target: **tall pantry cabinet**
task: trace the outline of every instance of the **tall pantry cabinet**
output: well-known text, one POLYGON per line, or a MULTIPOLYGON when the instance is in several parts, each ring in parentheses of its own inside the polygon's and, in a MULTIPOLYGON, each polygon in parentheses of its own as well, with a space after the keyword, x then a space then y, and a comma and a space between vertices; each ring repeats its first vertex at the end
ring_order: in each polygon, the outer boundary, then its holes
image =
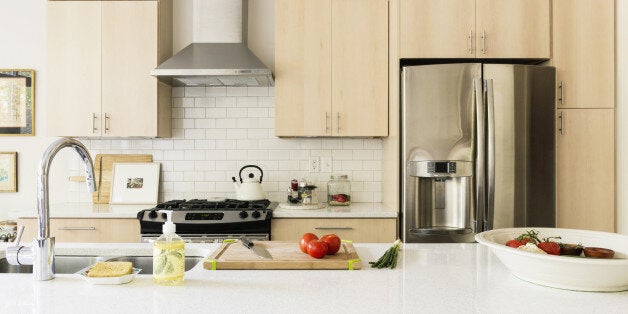
POLYGON ((597 230, 615 232, 615 115, 614 111, 615 95, 615 15, 614 0, 553 0, 553 55, 552 62, 557 70, 557 113, 559 129, 557 135, 557 227, 597 230))
POLYGON ((154 1, 47 1, 47 134, 55 136, 106 137, 138 136, 143 137, 170 137, 170 87, 150 75, 150 70, 169 57, 172 52, 172 0, 154 1))

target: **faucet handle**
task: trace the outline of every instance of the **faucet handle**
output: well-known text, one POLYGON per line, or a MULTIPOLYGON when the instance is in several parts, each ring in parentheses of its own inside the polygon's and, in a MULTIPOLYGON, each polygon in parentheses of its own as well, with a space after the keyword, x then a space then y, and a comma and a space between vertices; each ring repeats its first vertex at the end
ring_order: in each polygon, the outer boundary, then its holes
POLYGON ((20 226, 15 239, 14 240, 14 246, 17 247, 19 246, 23 232, 25 228, 25 226, 23 225, 21 226, 20 226))

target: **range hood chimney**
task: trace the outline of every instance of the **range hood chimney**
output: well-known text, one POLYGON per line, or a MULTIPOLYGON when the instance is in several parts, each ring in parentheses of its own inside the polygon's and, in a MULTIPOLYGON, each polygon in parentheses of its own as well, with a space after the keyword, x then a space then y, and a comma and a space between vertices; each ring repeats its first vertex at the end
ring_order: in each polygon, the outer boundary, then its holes
POLYGON ((248 21, 248 0, 242 0, 240 13, 241 19, 240 31, 241 37, 241 42, 202 42, 213 36, 205 36, 204 32, 210 32, 223 29, 222 25, 214 25, 222 22, 206 18, 208 16, 215 15, 228 16, 227 12, 212 12, 212 4, 224 6, 226 2, 222 0, 217 3, 215 1, 195 0, 193 6, 194 10, 193 33, 194 43, 189 45, 151 71, 150 74, 173 86, 274 86, 274 80, 271 72, 248 48, 246 44, 248 21))

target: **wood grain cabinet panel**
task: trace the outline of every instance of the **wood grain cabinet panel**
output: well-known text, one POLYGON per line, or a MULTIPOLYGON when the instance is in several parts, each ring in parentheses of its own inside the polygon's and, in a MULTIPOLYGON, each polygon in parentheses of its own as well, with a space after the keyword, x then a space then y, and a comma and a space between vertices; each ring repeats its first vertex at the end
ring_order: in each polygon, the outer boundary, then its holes
POLYGON ((614 108, 615 96, 615 5, 613 0, 553 0, 553 56, 552 61, 557 70, 558 89, 557 94, 559 108, 614 108))
POLYGON ((400 0, 400 57, 405 58, 515 58, 550 59, 550 0, 400 0))
POLYGON ((150 71, 171 54, 172 46, 172 0, 155 1, 47 1, 47 28, 48 80, 52 86, 48 95, 47 113, 48 121, 48 135, 95 137, 126 137, 130 136, 153 137, 167 137, 171 135, 170 114, 170 88, 150 75, 150 71))
POLYGON ((558 109, 558 116, 562 121, 557 138, 557 227, 564 228, 582 229, 615 232, 615 202, 614 109, 558 109))
MULTIPOLYGON (((129 243, 140 242, 140 227, 138 219, 126 219, 122 218, 110 219, 59 218, 50 218, 50 236, 55 238, 55 242, 107 243, 129 243)), ((36 237, 38 223, 36 218, 19 218, 18 225, 25 226, 22 242, 28 242, 36 237)))
POLYGON ((393 242, 398 238, 397 229, 397 218, 326 218, 322 219, 312 218, 274 218, 271 222, 271 240, 282 241, 291 241, 298 242, 304 233, 311 232, 316 234, 320 237, 326 234, 336 234, 342 239, 357 242, 393 242))
POLYGON ((275 136, 388 136, 388 0, 276 0, 275 5, 275 136))

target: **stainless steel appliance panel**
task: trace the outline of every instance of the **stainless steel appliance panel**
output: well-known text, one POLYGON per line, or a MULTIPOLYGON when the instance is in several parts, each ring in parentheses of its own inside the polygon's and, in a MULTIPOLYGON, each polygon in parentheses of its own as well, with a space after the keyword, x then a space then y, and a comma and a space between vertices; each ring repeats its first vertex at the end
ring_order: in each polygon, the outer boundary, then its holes
POLYGON ((486 96, 487 108, 487 197, 486 220, 484 230, 500 228, 531 226, 538 226, 555 227, 555 175, 556 171, 555 158, 555 108, 554 101, 555 71, 554 67, 502 64, 486 64, 482 67, 487 88, 486 96))

